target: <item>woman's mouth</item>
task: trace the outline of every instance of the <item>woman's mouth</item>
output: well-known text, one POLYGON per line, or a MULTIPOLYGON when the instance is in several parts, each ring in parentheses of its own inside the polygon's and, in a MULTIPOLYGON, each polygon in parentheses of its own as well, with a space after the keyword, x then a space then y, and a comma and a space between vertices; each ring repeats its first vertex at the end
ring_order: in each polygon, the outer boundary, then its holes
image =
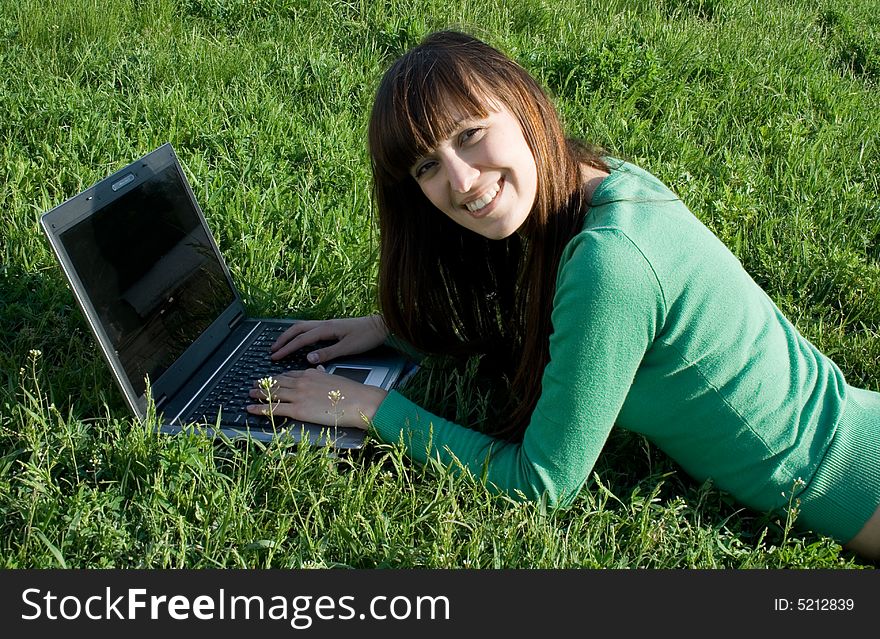
POLYGON ((504 180, 503 178, 479 199, 466 203, 465 206, 470 213, 479 216, 488 213, 491 206, 496 200, 498 196, 503 189, 504 180))

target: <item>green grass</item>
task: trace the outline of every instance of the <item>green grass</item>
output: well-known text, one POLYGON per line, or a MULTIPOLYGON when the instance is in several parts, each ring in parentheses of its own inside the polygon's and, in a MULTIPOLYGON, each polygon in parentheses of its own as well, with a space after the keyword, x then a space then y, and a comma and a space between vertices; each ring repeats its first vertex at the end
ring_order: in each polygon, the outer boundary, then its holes
MULTIPOLYGON (((570 510, 558 512, 489 495, 478 483, 442 468, 414 466, 394 447, 373 442, 362 452, 334 459, 317 450, 209 441, 197 434, 168 438, 132 422, 37 225, 40 214, 166 140, 175 145, 249 308, 254 314, 351 315, 375 310, 376 245, 365 143, 366 121, 374 88, 388 62, 435 27, 463 26, 513 55, 550 89, 570 130, 646 167, 672 186, 707 225, 721 237, 803 333, 839 364, 852 384, 880 390, 880 149, 880 4, 876 1, 643 0, 474 3, 466 1, 246 0, 0 0, 0 202, 0 567, 441 567, 862 568, 868 566, 830 540, 796 530, 796 503, 785 520, 742 509, 710 484, 698 485, 644 439, 619 431, 611 437, 588 487, 570 510)), ((418 374, 407 393, 445 415, 475 422, 485 419, 492 396, 470 374, 437 361, 418 374)))

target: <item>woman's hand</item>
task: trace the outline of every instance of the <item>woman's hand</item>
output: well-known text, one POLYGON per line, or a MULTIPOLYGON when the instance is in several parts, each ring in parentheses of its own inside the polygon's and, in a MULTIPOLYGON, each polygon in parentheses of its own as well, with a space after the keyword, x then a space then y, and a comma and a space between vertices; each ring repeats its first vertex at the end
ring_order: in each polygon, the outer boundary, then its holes
POLYGON ((336 340, 335 344, 314 351, 307 356, 310 363, 317 364, 342 356, 363 353, 382 344, 388 336, 388 331, 380 314, 362 317, 296 322, 280 336, 270 348, 272 360, 278 360, 299 349, 322 340, 336 340))
POLYGON ((387 391, 377 387, 365 385, 347 378, 328 374, 320 366, 314 369, 287 372, 274 379, 274 384, 268 388, 257 387, 250 391, 250 397, 264 403, 248 405, 247 410, 252 414, 281 416, 328 426, 352 427, 366 429, 380 405, 387 395, 387 391))

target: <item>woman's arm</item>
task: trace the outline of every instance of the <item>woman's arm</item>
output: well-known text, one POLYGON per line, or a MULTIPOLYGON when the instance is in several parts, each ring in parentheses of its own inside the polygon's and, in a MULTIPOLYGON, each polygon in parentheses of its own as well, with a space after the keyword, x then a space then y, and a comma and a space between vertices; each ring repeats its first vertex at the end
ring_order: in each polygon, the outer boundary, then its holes
POLYGON ((541 394, 521 444, 509 444, 432 415, 393 390, 379 407, 371 425, 381 440, 395 442, 402 439, 411 458, 424 463, 428 456, 438 457, 444 465, 456 459, 477 478, 486 473, 487 485, 515 496, 519 490, 527 499, 538 499, 546 493, 552 504, 569 504, 586 481, 625 400, 638 367, 662 325, 665 309, 662 293, 651 266, 635 245, 621 231, 610 228, 584 232, 575 238, 564 253, 557 284, 552 321, 554 330, 550 340, 550 360, 543 373, 541 394))

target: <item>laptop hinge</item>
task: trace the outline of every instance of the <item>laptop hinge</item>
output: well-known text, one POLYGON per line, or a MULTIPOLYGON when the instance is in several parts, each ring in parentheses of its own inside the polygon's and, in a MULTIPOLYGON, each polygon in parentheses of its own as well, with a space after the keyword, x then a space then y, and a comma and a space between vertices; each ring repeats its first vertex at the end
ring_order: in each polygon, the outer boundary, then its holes
POLYGON ((228 324, 229 329, 234 329, 242 321, 244 317, 243 313, 239 312, 228 324))

